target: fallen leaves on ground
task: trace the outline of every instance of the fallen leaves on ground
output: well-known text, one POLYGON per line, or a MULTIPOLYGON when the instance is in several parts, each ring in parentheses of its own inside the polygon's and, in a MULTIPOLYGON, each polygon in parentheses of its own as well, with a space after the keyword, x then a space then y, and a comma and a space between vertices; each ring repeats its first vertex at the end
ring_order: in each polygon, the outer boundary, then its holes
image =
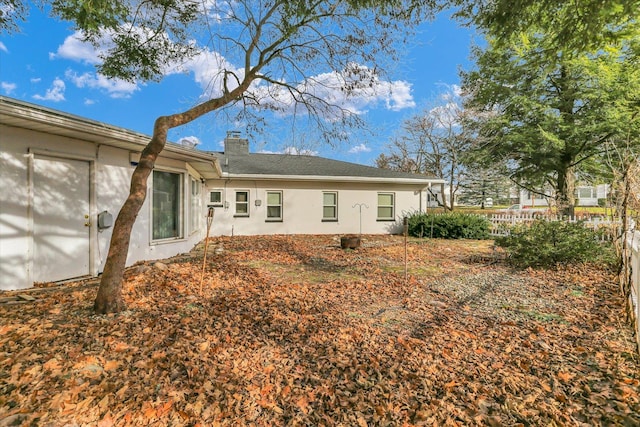
POLYGON ((640 365, 631 328, 623 322, 624 308, 612 274, 592 266, 516 272, 498 263, 477 261, 492 258, 491 242, 412 240, 407 247, 406 277, 404 240, 397 236, 364 236, 364 245, 357 250, 341 250, 336 236, 257 236, 212 238, 203 283, 203 296, 199 295, 203 247, 167 262, 168 268, 155 268, 151 262, 129 269, 124 287, 127 312, 99 317, 91 312, 97 286, 77 283, 34 291, 39 301, 0 309, 0 425, 182 426, 247 425, 369 426, 378 425, 546 425, 637 425, 640 421, 640 365))

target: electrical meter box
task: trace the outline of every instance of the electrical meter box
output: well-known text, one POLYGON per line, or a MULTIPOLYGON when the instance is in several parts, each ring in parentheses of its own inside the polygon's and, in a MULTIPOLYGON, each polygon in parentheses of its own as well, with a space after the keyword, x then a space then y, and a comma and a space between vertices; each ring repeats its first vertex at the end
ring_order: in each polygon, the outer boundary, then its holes
POLYGON ((98 215, 98 228, 101 229, 105 229, 110 228, 113 224, 113 215, 107 211, 106 210, 101 212, 98 215))

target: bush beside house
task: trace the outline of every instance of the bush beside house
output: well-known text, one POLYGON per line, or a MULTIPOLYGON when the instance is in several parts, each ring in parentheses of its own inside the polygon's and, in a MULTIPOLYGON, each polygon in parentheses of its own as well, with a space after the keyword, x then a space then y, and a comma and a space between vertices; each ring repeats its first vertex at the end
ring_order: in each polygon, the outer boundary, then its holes
POLYGON ((490 222, 484 217, 475 214, 455 213, 438 214, 428 213, 415 213, 408 218, 408 231, 409 235, 420 238, 424 237, 454 239, 489 239, 490 222))

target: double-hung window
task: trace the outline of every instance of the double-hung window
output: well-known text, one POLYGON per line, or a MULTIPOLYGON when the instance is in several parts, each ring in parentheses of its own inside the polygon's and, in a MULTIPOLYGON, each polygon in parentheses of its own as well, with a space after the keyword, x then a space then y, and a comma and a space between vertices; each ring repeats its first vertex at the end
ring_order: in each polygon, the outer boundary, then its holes
POLYGON ((378 193, 377 220, 382 221, 391 221, 395 220, 395 193, 378 193))
POLYGON ((322 221, 338 221, 338 192, 323 192, 323 202, 322 221))
POLYGON ((282 221, 283 217, 283 196, 282 191, 267 191, 266 196, 266 205, 267 221, 282 221))
POLYGON ((235 196, 235 216, 240 217, 249 217, 249 191, 236 191, 235 196))
POLYGON ((222 190, 211 190, 209 194, 209 197, 208 206, 218 207, 222 207, 223 206, 222 195, 222 190))
POLYGON ((157 240, 183 238, 182 215, 182 203, 183 197, 182 190, 183 174, 157 170, 153 170, 152 195, 152 239, 157 240))

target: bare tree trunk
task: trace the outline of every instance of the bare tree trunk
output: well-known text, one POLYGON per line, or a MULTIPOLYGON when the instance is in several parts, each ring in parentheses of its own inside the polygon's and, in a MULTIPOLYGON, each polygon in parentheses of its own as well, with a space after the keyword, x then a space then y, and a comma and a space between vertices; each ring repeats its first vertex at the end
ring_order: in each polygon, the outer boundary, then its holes
POLYGON ((143 149, 139 162, 132 175, 130 192, 115 221, 109 250, 97 295, 94 304, 94 311, 99 314, 118 312, 126 309, 122 294, 122 284, 132 229, 138 214, 146 198, 147 188, 147 180, 153 169, 157 158, 166 145, 168 129, 186 124, 238 98, 249 86, 255 77, 258 68, 254 68, 237 88, 224 94, 221 98, 213 99, 200 104, 185 112, 167 116, 162 116, 156 119, 152 138, 148 145, 143 149))
POLYGON ((450 183, 449 196, 449 203, 448 210, 452 212, 454 209, 454 203, 455 191, 452 184, 454 183, 452 182, 450 183))
POLYGON ((556 202, 559 212, 563 216, 573 216, 575 212, 575 175, 572 167, 567 166, 558 172, 558 182, 556 198, 556 202))
POLYGON ((126 308, 122 295, 122 284, 132 229, 138 214, 146 198, 147 190, 147 180, 154 167, 156 159, 164 147, 166 142, 168 127, 165 117, 161 117, 156 120, 152 139, 142 152, 139 162, 134 171, 131 180, 130 192, 117 217, 112 234, 108 254, 94 305, 95 312, 102 314, 122 311, 126 308))

